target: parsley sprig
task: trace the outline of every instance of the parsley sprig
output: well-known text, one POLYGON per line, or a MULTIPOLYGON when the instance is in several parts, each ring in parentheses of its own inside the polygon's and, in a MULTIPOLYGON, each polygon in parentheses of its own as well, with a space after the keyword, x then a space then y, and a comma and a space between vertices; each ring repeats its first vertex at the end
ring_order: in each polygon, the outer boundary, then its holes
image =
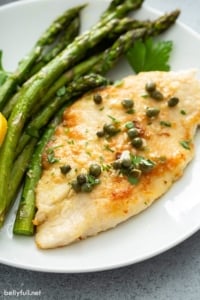
POLYGON ((129 63, 135 72, 138 73, 144 71, 169 71, 170 69, 169 61, 173 46, 173 45, 172 41, 155 41, 150 37, 145 40, 146 41, 139 40, 135 41, 133 47, 129 49, 126 56, 128 60, 129 63))

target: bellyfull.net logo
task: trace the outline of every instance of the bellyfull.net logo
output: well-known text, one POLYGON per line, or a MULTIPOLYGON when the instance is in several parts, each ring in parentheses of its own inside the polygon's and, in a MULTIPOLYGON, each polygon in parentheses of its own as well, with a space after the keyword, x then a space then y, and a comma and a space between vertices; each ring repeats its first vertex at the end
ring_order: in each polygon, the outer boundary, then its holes
POLYGON ((25 296, 40 297, 42 295, 41 290, 28 290, 30 289, 24 290, 18 290, 12 289, 14 290, 8 290, 4 289, 3 292, 4 297, 21 297, 25 296))

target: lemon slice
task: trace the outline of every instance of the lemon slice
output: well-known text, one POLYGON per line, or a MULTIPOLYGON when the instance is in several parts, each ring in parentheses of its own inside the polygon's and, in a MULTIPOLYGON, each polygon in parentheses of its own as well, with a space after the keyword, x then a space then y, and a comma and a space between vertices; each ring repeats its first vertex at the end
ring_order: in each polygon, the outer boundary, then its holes
POLYGON ((6 118, 1 114, 3 113, 0 113, 0 146, 1 146, 5 137, 7 130, 7 122, 6 118))

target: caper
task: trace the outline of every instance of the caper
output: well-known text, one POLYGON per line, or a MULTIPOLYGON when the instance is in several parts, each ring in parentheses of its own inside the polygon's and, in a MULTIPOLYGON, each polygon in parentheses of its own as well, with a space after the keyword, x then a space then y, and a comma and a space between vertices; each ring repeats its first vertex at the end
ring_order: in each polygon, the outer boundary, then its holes
POLYGON ((100 165, 99 165, 95 163, 93 164, 91 164, 89 168, 89 174, 95 177, 98 177, 101 173, 101 169, 100 165))
POLYGON ((173 97, 168 100, 168 105, 169 107, 173 107, 177 105, 179 101, 179 98, 175 97, 173 97))
POLYGON ((139 137, 134 138, 131 142, 132 146, 134 146, 134 147, 139 149, 140 148, 143 146, 143 139, 139 137))
POLYGON ((149 107, 146 109, 146 113, 147 117, 151 117, 149 118, 153 117, 156 117, 160 112, 161 111, 157 108, 153 107, 149 107))
POLYGON ((102 102, 102 96, 99 94, 95 94, 93 97, 93 102, 94 100, 95 104, 101 104, 102 102))
POLYGON ((131 139, 137 137, 139 134, 139 130, 136 128, 132 128, 130 129, 129 129, 127 133, 130 139, 131 137, 131 139))
POLYGON ((96 134, 99 138, 103 137, 105 134, 105 132, 103 131, 97 131, 96 134))
POLYGON ((155 82, 151 81, 150 81, 148 82, 147 82, 145 86, 145 90, 148 92, 152 92, 155 91, 156 87, 156 86, 155 82))
POLYGON ((87 179, 87 178, 86 174, 79 174, 77 177, 77 182, 81 185, 85 183, 86 183, 87 179))
POLYGON ((113 162, 112 165, 115 170, 117 170, 121 169, 121 161, 119 160, 117 160, 113 162))
POLYGON ((150 95, 151 97, 156 100, 159 101, 163 100, 164 98, 163 94, 159 91, 157 90, 153 91, 150 93, 150 95))
POLYGON ((124 101, 123 99, 121 103, 124 108, 129 109, 133 108, 134 104, 134 103, 132 99, 124 99, 124 101))
POLYGON ((91 192, 93 188, 91 184, 89 183, 84 183, 83 185, 82 183, 81 190, 81 191, 87 193, 91 192))
POLYGON ((131 166, 131 162, 130 158, 124 158, 121 162, 122 167, 127 168, 129 168, 131 166))
POLYGON ((64 165, 60 167, 60 169, 61 173, 65 175, 66 174, 71 170, 71 166, 69 165, 64 165))
POLYGON ((71 185, 74 191, 78 193, 79 191, 80 193, 81 187, 81 186, 78 182, 77 180, 73 180, 71 183, 71 185))
POLYGON ((116 134, 119 130, 114 124, 105 124, 103 128, 104 132, 111 136, 116 134))
POLYGON ((134 177, 135 178, 140 178, 140 177, 142 173, 142 171, 138 169, 135 168, 131 170, 130 175, 134 177))

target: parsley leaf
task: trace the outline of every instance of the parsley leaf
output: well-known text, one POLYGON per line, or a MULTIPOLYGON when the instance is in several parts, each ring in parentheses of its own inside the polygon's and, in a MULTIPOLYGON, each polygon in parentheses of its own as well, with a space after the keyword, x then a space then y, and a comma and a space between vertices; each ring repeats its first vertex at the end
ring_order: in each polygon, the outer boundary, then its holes
POLYGON ((127 58, 129 63, 135 72, 138 73, 142 71, 168 71, 170 70, 170 66, 168 63, 173 46, 173 43, 170 41, 160 41, 156 42, 150 37, 145 40, 146 41, 138 40, 134 43, 133 47, 129 49, 126 55, 127 58))

